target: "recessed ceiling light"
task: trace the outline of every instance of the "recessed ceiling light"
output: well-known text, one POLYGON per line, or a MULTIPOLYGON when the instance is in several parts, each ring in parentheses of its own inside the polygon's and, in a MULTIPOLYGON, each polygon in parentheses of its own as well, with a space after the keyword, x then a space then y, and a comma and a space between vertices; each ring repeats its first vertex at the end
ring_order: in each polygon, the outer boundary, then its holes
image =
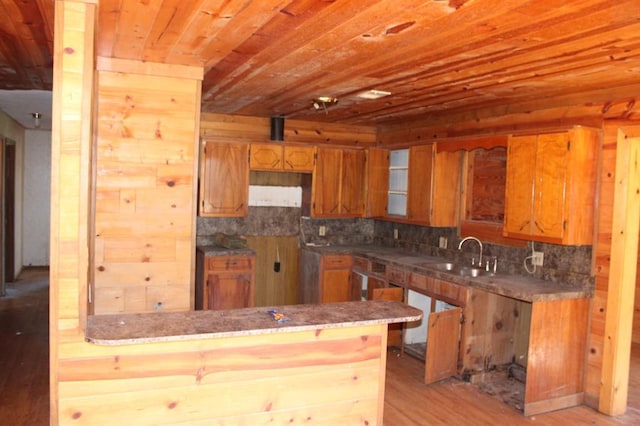
POLYGON ((357 95, 359 97, 365 99, 376 99, 381 98, 387 96, 388 96, 392 93, 385 91, 372 89, 361 93, 357 95))

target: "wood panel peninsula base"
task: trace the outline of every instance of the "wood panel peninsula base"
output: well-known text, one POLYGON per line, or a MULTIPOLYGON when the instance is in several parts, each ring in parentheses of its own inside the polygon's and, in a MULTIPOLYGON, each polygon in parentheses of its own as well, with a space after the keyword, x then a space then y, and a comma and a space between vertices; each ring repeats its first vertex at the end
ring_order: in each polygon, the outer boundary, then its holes
POLYGON ((398 302, 371 301, 275 307, 290 320, 279 324, 268 313, 269 308, 248 308, 235 310, 116 315, 89 317, 86 336, 90 349, 85 347, 80 357, 65 357, 60 366, 60 423, 85 424, 167 424, 180 423, 224 425, 299 424, 382 425, 385 383, 387 325, 391 323, 413 321, 423 316, 421 311, 398 302))

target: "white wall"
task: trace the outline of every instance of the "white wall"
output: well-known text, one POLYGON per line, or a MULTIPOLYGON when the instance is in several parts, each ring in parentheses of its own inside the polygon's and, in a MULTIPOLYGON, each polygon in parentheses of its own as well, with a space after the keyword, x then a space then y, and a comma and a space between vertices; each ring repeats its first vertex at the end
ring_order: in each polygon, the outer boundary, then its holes
POLYGON ((25 129, 14 120, 0 110, 0 134, 16 142, 16 165, 15 188, 15 202, 14 221, 15 225, 14 230, 15 239, 14 254, 14 270, 15 276, 19 274, 22 268, 22 198, 23 182, 22 178, 25 129))
POLYGON ((46 130, 25 130, 23 174, 23 197, 22 224, 23 228, 22 237, 22 266, 40 266, 49 265, 50 219, 51 153, 51 132, 46 130))

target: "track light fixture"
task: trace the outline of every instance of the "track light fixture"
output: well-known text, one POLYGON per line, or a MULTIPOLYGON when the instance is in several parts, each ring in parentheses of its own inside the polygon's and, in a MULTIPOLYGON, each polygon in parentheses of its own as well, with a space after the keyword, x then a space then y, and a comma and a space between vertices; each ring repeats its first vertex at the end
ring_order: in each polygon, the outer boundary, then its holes
POLYGON ((332 106, 338 103, 338 98, 326 96, 322 96, 317 98, 312 99, 312 105, 314 109, 318 110, 322 108, 325 112, 325 114, 328 114, 327 108, 328 106, 332 106))

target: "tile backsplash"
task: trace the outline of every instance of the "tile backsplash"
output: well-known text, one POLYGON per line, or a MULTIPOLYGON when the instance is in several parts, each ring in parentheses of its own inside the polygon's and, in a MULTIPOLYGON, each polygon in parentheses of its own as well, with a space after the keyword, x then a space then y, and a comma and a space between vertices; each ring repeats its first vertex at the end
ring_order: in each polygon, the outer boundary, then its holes
MULTIPOLYGON (((468 242, 458 251, 459 238, 455 227, 437 228, 370 219, 318 219, 301 216, 301 208, 279 207, 249 207, 248 215, 243 218, 197 218, 197 244, 206 244, 210 242, 210 236, 220 233, 237 236, 284 236, 299 235, 302 244, 333 245, 348 245, 377 244, 388 247, 395 247, 410 252, 441 257, 451 260, 464 261, 478 251, 477 245, 468 242), (440 248, 440 242, 446 242, 446 247, 440 248)), ((523 264, 526 258, 531 255, 531 244, 524 248, 499 245, 483 241, 483 255, 494 256, 498 259, 498 271, 511 274, 533 277, 549 281, 560 281, 580 287, 593 286, 594 279, 591 275, 592 246, 562 246, 550 244, 535 243, 535 250, 544 252, 544 265, 536 268, 532 274, 528 273, 523 264)), ((528 270, 533 270, 531 263, 527 261, 528 270)))

